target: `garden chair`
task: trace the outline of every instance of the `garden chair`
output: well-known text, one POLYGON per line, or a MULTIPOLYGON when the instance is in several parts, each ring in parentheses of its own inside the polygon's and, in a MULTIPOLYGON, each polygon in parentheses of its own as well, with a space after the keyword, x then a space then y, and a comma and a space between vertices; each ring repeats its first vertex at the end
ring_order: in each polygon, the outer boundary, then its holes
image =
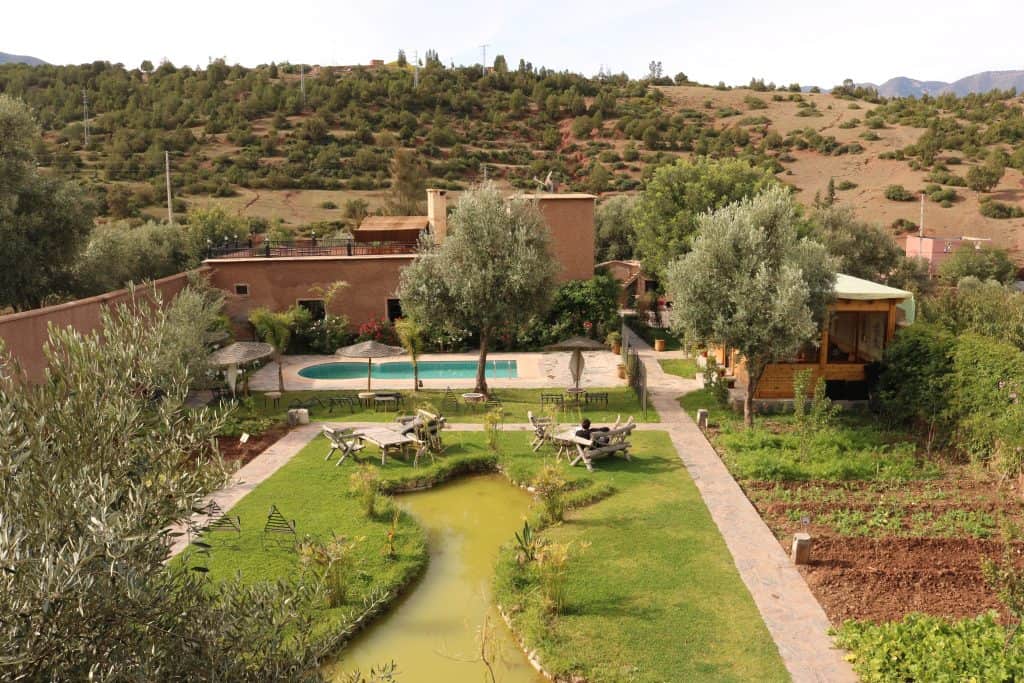
POLYGON ((424 411, 419 411, 422 415, 418 416, 419 424, 411 435, 417 448, 413 463, 414 467, 418 466, 418 461, 422 456, 427 455, 431 458, 431 462, 435 463, 435 455, 441 455, 446 447, 442 444, 441 432, 446 422, 445 418, 433 415, 424 411))
POLYGON ((577 451, 577 457, 570 462, 570 466, 575 466, 581 462, 587 467, 588 471, 593 471, 593 461, 613 455, 622 455, 627 461, 631 461, 629 450, 631 445, 628 439, 636 425, 631 418, 629 423, 617 429, 601 434, 601 439, 587 439, 577 436, 573 437, 577 451))
POLYGON ((553 421, 549 418, 536 416, 532 411, 528 411, 528 419, 530 424, 534 431, 534 437, 530 444, 534 453, 536 452, 552 439, 553 421))
POLYGON ((565 397, 560 393, 541 393, 540 402, 542 408, 549 404, 558 406, 560 410, 565 408, 565 397))
POLYGON ((296 524, 295 520, 286 520, 276 506, 272 504, 268 516, 263 532, 261 544, 265 546, 266 541, 269 539, 279 544, 290 545, 294 546, 297 539, 296 530, 296 524))
POLYGON ((354 395, 350 394, 338 394, 327 397, 320 402, 325 403, 329 413, 333 413, 333 408, 347 406, 353 414, 359 409, 360 405, 358 398, 354 395))
POLYGON ((340 456, 335 465, 340 466, 345 459, 351 454, 354 458, 357 452, 365 448, 365 444, 354 434, 352 428, 342 429, 335 429, 324 425, 323 432, 330 442, 331 447, 326 456, 325 461, 330 459, 335 452, 340 452, 340 456))

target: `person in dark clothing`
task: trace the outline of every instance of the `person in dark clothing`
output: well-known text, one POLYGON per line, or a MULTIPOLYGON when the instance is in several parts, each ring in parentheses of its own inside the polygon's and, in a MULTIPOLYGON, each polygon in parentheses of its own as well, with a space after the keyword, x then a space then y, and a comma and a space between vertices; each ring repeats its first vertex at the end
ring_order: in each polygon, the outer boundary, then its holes
POLYGON ((580 429, 576 431, 576 436, 582 438, 590 440, 599 445, 607 443, 608 437, 599 433, 606 433, 610 431, 608 427, 592 427, 589 418, 584 418, 581 422, 580 429))

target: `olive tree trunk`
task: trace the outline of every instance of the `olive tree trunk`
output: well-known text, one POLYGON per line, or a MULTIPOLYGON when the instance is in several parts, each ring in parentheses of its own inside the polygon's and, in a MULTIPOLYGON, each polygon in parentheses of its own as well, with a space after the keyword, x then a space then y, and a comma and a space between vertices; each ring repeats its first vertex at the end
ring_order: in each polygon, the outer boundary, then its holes
POLYGON ((485 373, 489 339, 489 332, 482 330, 480 333, 480 345, 475 390, 477 392, 488 396, 488 390, 485 373))
POLYGON ((753 425, 754 412, 753 405, 753 401, 757 388, 760 379, 763 374, 766 364, 763 362, 755 363, 748 361, 748 381, 747 390, 744 399, 744 424, 745 428, 751 428, 753 425))

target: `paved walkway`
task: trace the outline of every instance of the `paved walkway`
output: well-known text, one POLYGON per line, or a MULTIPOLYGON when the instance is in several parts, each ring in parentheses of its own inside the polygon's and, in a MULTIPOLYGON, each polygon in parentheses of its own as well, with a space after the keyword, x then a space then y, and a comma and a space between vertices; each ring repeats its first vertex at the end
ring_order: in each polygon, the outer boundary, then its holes
POLYGON ((830 622, 801 575, 695 423, 682 409, 677 400, 680 395, 698 389, 698 381, 665 374, 657 360, 664 354, 655 354, 644 341, 633 335, 630 341, 638 350, 647 371, 649 396, 661 419, 660 428, 666 430, 702 496, 733 557, 738 570, 765 622, 794 681, 798 683, 838 683, 858 681, 850 665, 843 657, 843 651, 835 647, 827 633, 830 622))

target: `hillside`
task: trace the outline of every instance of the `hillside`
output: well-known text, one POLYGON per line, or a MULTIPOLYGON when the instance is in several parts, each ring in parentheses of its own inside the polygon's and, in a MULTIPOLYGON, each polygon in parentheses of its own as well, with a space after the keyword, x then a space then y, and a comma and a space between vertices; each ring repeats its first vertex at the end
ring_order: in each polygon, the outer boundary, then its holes
POLYGON ((38 58, 30 56, 17 55, 0 52, 0 64, 24 64, 32 66, 46 65, 46 62, 38 58))
POLYGON ((251 69, 215 62, 204 72, 165 64, 150 72, 98 64, 75 67, 0 66, 0 91, 22 97, 34 108, 45 132, 39 158, 55 172, 75 176, 91 189, 103 214, 110 218, 162 215, 164 151, 170 151, 176 213, 194 205, 223 204, 263 226, 279 218, 291 229, 325 231, 352 225, 366 211, 385 211, 395 150, 414 150, 428 184, 458 191, 485 176, 507 188, 531 189, 550 172, 560 188, 607 194, 636 193, 658 165, 689 155, 736 156, 773 168, 806 205, 825 195, 833 178, 839 202, 852 206, 861 218, 895 227, 919 222, 918 192, 929 189, 925 223, 928 234, 990 237, 1000 245, 1019 251, 1024 219, 983 217, 981 199, 1009 215, 1024 209, 1024 111, 1021 98, 999 93, 959 98, 951 94, 925 102, 913 98, 879 99, 869 90, 839 87, 828 93, 713 88, 694 85, 653 87, 621 76, 598 79, 522 65, 517 69, 499 68, 482 77, 478 68, 446 68, 436 62, 421 70, 417 88, 410 67, 348 68, 305 67, 301 84, 297 65, 273 65, 251 69), (964 188, 967 171, 994 153, 1007 170, 991 194, 964 188), (85 148, 80 96, 83 82, 91 101, 90 142, 85 148), (903 186, 912 201, 893 201, 884 195, 893 184, 903 186))

